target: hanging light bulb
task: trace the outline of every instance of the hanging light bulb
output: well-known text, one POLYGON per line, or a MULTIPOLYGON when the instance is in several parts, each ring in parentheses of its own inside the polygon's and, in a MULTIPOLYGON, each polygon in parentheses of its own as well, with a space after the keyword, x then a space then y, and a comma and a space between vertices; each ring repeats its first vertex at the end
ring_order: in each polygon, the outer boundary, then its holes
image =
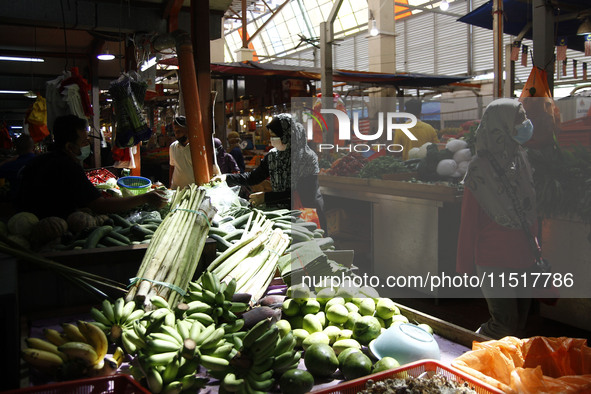
POLYGON ((370 35, 375 37, 376 36, 379 34, 379 29, 378 31, 376 20, 372 18, 371 24, 370 35))
POLYGON ((591 22, 588 16, 578 28, 577 31, 577 35, 584 35, 591 34, 591 22))
POLYGON ((449 8, 449 4, 447 0, 442 0, 439 7, 443 11, 447 11, 449 8))
POLYGON ((104 51, 106 52, 97 55, 97 59, 104 61, 106 61, 113 60, 115 57, 115 55, 111 54, 108 49, 104 51))

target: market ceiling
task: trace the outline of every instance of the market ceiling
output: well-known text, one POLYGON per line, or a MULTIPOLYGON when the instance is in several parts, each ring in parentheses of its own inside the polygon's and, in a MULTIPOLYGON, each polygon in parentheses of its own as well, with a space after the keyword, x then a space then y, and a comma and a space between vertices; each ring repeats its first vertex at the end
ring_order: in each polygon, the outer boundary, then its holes
MULTIPOLYGON (((125 69, 125 37, 134 37, 136 42, 146 42, 141 39, 166 32, 175 24, 179 29, 190 31, 191 17, 191 5, 204 0, 22 0, 14 1, 2 0, 0 4, 0 56, 43 58, 44 62, 28 62, 0 61, 0 91, 28 91, 43 92, 46 82, 54 79, 73 66, 78 67, 85 78, 98 80, 99 89, 107 89, 110 82, 118 78, 125 69), (117 56, 115 60, 97 63, 97 75, 90 76, 89 69, 97 54, 106 50, 117 56)), ((26 111, 35 101, 20 94, 0 94, 0 122, 5 121, 9 125, 21 125, 26 111)), ((234 17, 241 14, 241 0, 209 0, 209 15, 210 39, 220 38, 222 29, 222 17, 230 15, 234 17)), ((254 7, 265 8, 263 0, 248 0, 247 10, 251 11, 254 7)))
MULTIPOLYGON (((584 36, 577 35, 577 30, 579 26, 584 20, 585 17, 591 17, 591 0, 548 0, 548 2, 553 8, 555 17, 557 20, 555 27, 555 35, 557 43, 562 38, 566 38, 568 48, 584 52, 584 36)), ((518 36, 522 31, 526 30, 524 37, 528 39, 532 39, 532 0, 503 0, 503 30, 505 34, 509 34, 513 36, 518 36)), ((493 20, 492 11, 493 1, 491 0, 464 16, 458 19, 459 21, 492 30, 493 28, 493 20)))

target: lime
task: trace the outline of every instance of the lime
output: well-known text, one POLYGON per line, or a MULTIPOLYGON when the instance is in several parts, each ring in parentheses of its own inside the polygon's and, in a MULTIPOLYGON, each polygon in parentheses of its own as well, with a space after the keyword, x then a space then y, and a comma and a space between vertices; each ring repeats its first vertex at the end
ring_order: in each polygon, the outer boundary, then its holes
POLYGON ((292 330, 292 332, 296 340, 296 345, 297 347, 301 347, 303 342, 310 334, 305 330, 300 328, 297 328, 292 330))
POLYGON ((328 336, 330 341, 329 344, 332 345, 337 339, 340 334, 341 330, 340 328, 333 325, 330 325, 325 328, 324 328, 323 332, 328 336))
POLYGON ((323 327, 325 327, 327 322, 325 312, 321 311, 319 311, 316 315, 319 321, 323 327))
POLYGON ((338 304, 343 305, 346 303, 344 298, 340 297, 335 297, 331 299, 325 304, 325 311, 331 306, 335 304, 338 304))
POLYGON ((350 312, 348 315, 347 321, 342 325, 347 329, 348 329, 352 330, 356 321, 360 319, 362 316, 357 312, 350 312))
POLYGON ((370 298, 364 298, 359 306, 359 313, 364 316, 371 316, 374 314, 376 306, 374 300, 370 298))
POLYGON ((351 338, 353 333, 351 329, 341 329, 341 331, 337 338, 337 341, 343 339, 349 339, 351 338))
POLYGON ((352 339, 344 339, 336 341, 333 345, 332 344, 333 349, 338 356, 342 351, 343 351, 349 348, 354 348, 361 349, 361 346, 356 340, 352 339))
POLYGON ((324 306, 330 299, 334 298, 335 294, 335 290, 332 288, 328 287, 321 290, 317 292, 316 300, 321 304, 319 305, 324 306))
POLYGON ((322 331, 323 329, 322 325, 317 316, 313 314, 306 314, 303 319, 302 328, 306 330, 311 334, 313 333, 322 331))
POLYGON ((403 315, 396 315, 392 316, 392 325, 399 323, 409 323, 409 322, 408 318, 403 315))
POLYGON ((280 388, 282 393, 291 394, 303 394, 309 392, 313 388, 314 384, 314 378, 311 373, 305 370, 299 369, 292 369, 287 371, 280 377, 279 382, 280 388))
POLYGON ((305 351, 304 358, 304 362, 307 370, 315 377, 327 377, 333 374, 339 366, 338 360, 332 348, 326 344, 313 344, 305 351))
POLYGON ((383 357, 383 358, 376 362, 373 367, 372 372, 373 373, 381 372, 384 371, 399 367, 400 366, 399 362, 395 359, 391 357, 383 357))
POLYGON ((291 325, 289 321, 282 319, 275 323, 277 326, 279 330, 280 336, 282 338, 289 332, 291 331, 291 325))
POLYGON ((359 311, 359 307, 355 304, 352 302, 347 302, 346 301, 345 306, 351 314, 351 312, 357 312, 359 311))
POLYGON ((423 323, 419 324, 418 323, 418 328, 419 327, 423 329, 428 332, 428 333, 433 334, 433 330, 432 327, 427 324, 423 323))
POLYGON ((341 366, 343 365, 346 358, 350 355, 357 352, 361 352, 361 350, 357 348, 353 347, 349 347, 349 348, 344 349, 338 356, 337 358, 339 362, 339 366, 341 366))
POLYGON ((305 315, 306 314, 315 314, 320 311, 321 307, 320 303, 315 299, 308 299, 301 307, 301 314, 305 315))
POLYGON ((380 298, 377 303, 376 308, 376 315, 383 319, 388 319, 395 315, 400 313, 399 309, 391 299, 387 298, 380 298))
POLYGON ((330 341, 329 337, 323 332, 314 332, 305 338, 302 343, 303 350, 307 350, 311 345, 316 344, 322 344, 329 345, 330 341))
POLYGON ((349 312, 346 307, 342 304, 334 304, 330 305, 326 311, 326 316, 328 320, 332 323, 339 324, 343 324, 348 320, 348 316, 349 312))
POLYGON ((369 357, 361 352, 357 353, 353 353, 346 357, 343 364, 340 368, 346 380, 350 380, 362 377, 370 374, 372 369, 372 363, 369 357))
POLYGON ((353 330, 353 334, 352 338, 357 340, 360 344, 364 345, 368 345, 371 341, 381 334, 381 326, 379 322, 375 317, 371 316, 363 316, 358 320, 356 321, 353 330))
POLYGON ((295 316, 299 314, 300 308, 299 304, 293 299, 287 299, 283 302, 282 309, 282 313, 286 316, 295 316))
POLYGON ((308 301, 308 300, 311 296, 311 292, 308 286, 304 284, 298 284, 291 286, 291 298, 302 304, 308 301))

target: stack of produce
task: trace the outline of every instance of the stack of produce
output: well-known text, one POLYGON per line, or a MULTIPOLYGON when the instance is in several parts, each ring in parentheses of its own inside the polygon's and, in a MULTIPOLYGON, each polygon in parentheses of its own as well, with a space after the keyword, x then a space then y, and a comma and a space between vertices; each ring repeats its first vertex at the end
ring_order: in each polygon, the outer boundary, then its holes
POLYGON ((214 236, 223 252, 206 269, 221 278, 234 278, 237 282, 237 292, 250 294, 256 299, 260 298, 271 282, 276 272, 278 259, 285 251, 289 245, 290 240, 281 228, 276 227, 273 220, 269 220, 267 215, 279 215, 284 212, 265 213, 257 210, 236 219, 231 222, 234 226, 240 226, 245 223, 244 228, 237 229, 230 233, 225 233, 222 229, 210 230, 210 234, 214 233, 214 236))
POLYGON ((358 175, 362 178, 369 178, 382 179, 382 175, 404 172, 410 172, 414 170, 408 167, 401 159, 393 156, 382 156, 368 162, 361 170, 358 175))
POLYGON ((153 295, 158 295, 167 300, 170 305, 176 306, 182 293, 195 273, 209 230, 209 225, 215 213, 215 209, 211 205, 209 198, 205 198, 205 190, 192 185, 176 193, 171 205, 172 209, 154 233, 132 287, 126 297, 128 301, 133 300, 144 305, 144 309, 151 309, 150 300, 153 295))
POLYGON ((331 166, 326 172, 328 175, 337 176, 343 176, 354 177, 358 175, 360 170, 364 167, 368 160, 360 153, 352 152, 334 161, 331 166))

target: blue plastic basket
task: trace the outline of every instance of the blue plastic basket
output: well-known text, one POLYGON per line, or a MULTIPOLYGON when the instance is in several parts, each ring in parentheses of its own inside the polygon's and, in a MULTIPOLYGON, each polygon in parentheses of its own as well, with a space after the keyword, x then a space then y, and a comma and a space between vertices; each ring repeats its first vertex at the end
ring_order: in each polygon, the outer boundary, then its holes
POLYGON ((126 196, 131 196, 143 194, 150 190, 152 184, 150 179, 144 177, 132 176, 128 176, 126 177, 122 177, 118 179, 117 183, 120 188, 123 195, 126 196))

